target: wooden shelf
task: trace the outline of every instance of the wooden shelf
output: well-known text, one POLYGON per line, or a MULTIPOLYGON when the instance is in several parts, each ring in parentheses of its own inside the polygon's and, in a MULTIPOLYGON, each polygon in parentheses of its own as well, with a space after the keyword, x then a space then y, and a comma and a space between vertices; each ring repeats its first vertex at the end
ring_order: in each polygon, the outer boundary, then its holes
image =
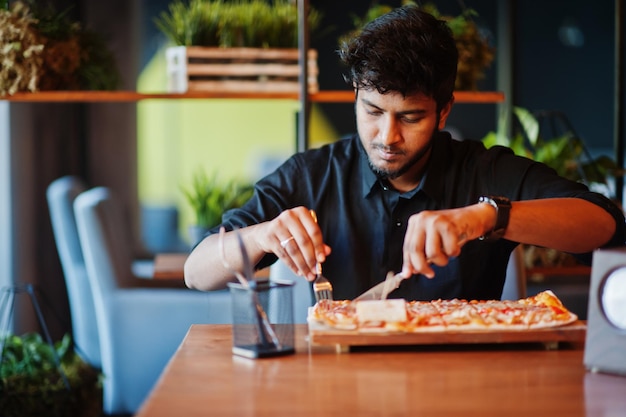
POLYGON ((1 97, 4 100, 22 102, 135 102, 150 99, 297 99, 298 95, 294 93, 243 93, 221 92, 157 93, 143 93, 128 91, 46 91, 34 93, 17 93, 12 96, 1 97))
MULTIPOLYGON (((0 100, 15 102, 79 102, 88 103, 121 102, 135 102, 144 100, 163 99, 285 99, 296 100, 300 97, 298 93, 270 92, 265 93, 225 92, 198 92, 176 93, 143 93, 128 91, 44 91, 35 93, 17 93, 11 96, 0 96, 0 100)), ((504 94, 500 92, 480 92, 460 91, 455 93, 455 103, 498 103, 504 101, 504 94)), ((309 94, 310 101, 316 103, 350 103, 354 101, 354 92, 349 90, 338 90, 336 91, 322 91, 309 94)))
POLYGON ((540 275, 545 277, 558 276, 582 275, 589 276, 591 273, 591 267, 586 265, 575 265, 573 266, 549 267, 534 267, 526 269, 529 276, 536 275, 540 275))
MULTIPOLYGON (((504 93, 500 92, 467 91, 466 91, 458 91, 454 93, 455 97, 455 103, 499 103, 504 101, 504 93)), ((310 94, 310 100, 314 102, 339 103, 354 102, 354 92, 349 90, 340 90, 338 91, 321 91, 318 93, 310 94)))
POLYGON ((459 91, 454 93, 455 99, 455 103, 481 103, 485 104, 492 103, 501 103, 505 101, 505 96, 503 92, 479 91, 459 91))

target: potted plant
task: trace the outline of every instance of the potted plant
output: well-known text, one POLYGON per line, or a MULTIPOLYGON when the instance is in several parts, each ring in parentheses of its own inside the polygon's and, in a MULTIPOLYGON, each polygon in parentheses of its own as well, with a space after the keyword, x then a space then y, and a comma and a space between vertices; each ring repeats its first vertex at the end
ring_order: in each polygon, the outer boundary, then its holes
MULTIPOLYGON (((475 10, 466 8, 457 16, 442 15, 434 4, 429 3, 419 7, 440 19, 446 21, 453 34, 459 54, 459 58, 455 86, 455 90, 476 90, 478 81, 484 77, 484 72, 491 64, 494 58, 494 49, 480 32, 473 18, 478 15, 475 10)), ((353 16, 354 30, 339 39, 340 43, 353 36, 359 32, 363 26, 378 17, 391 11, 394 7, 384 4, 374 3, 366 12, 364 16, 353 16)), ((415 1, 405 0, 404 5, 410 4, 416 5, 415 1)))
POLYGON ((0 365, 0 415, 7 417, 47 416, 52 417, 78 416, 83 417, 100 417, 102 408, 102 399, 101 374, 83 361, 73 350, 70 336, 66 335, 53 346, 44 341, 38 333, 29 333, 22 336, 9 335, 3 339, 2 358, 0 365))
POLYGON ((3 53, 3 63, 0 67, 0 95, 11 95, 19 91, 29 91, 33 92, 37 90, 38 73, 43 61, 41 55, 43 47, 34 28, 37 21, 24 4, 17 2, 9 9, 0 9, 0 49, 3 53))
POLYGON ((41 90, 112 90, 118 87, 121 80, 114 58, 99 35, 70 20, 67 16, 67 12, 59 13, 50 8, 31 8, 22 2, 18 1, 11 4, 10 9, 0 9, 0 48, 3 52, 3 63, 0 69, 0 95, 13 94, 19 91, 35 92, 41 90))
MULTIPOLYGON (((482 140, 486 147, 501 145, 509 147, 517 154, 543 163, 551 167, 560 175, 566 178, 584 183, 592 189, 611 198, 610 185, 610 179, 625 174, 612 159, 604 155, 592 158, 583 141, 576 133, 564 114, 560 112, 541 112, 534 114, 527 109, 517 106, 513 108, 514 127, 512 136, 508 136, 501 131, 488 133, 482 140), (551 126, 559 125, 563 128, 556 135, 546 136, 541 124, 542 120, 549 122, 551 126)), ((550 248, 542 248, 531 245, 524 245, 524 261, 527 268, 539 266, 572 266, 578 263, 573 256, 550 248)), ((504 125, 504 112, 499 123, 500 127, 504 125)))
MULTIPOLYGON (((482 140, 487 148, 497 144, 509 147, 517 154, 543 163, 555 169, 559 175, 575 181, 579 181, 611 198, 611 194, 609 185, 610 179, 624 174, 615 161, 605 155, 593 158, 587 149, 582 139, 575 131, 563 113, 554 111, 548 112, 543 111, 535 114, 522 107, 514 106, 513 113, 515 124, 513 135, 509 137, 502 132, 489 132, 482 140), (541 128, 541 121, 545 121, 552 126, 559 124, 562 129, 547 136, 545 130, 541 128)), ((503 126, 503 119, 498 123, 503 126)))
MULTIPOLYGON (((252 91, 298 91, 299 64, 298 59, 298 29, 297 8, 295 2, 287 0, 242 0, 234 2, 225 2, 221 0, 192 0, 188 3, 176 0, 154 22, 174 46, 166 50, 169 90, 180 92, 191 90, 252 91)), ((317 91, 317 74, 316 51, 310 50, 308 55, 309 87, 310 91, 317 91)), ((319 24, 321 15, 311 7, 308 18, 312 32, 319 24)))
POLYGON ((219 181, 216 172, 211 177, 203 171, 199 171, 194 176, 192 180, 191 187, 181 189, 188 203, 193 210, 195 217, 195 223, 189 227, 192 244, 199 242, 207 231, 221 222, 222 214, 229 209, 240 207, 252 196, 253 190, 253 186, 234 179, 224 183, 219 181))

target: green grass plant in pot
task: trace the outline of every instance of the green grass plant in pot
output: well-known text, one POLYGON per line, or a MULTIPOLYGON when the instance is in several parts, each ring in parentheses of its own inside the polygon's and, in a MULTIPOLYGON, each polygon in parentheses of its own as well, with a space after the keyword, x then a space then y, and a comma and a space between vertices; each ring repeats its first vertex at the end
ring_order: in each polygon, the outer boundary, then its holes
POLYGON ((51 346, 37 333, 29 333, 21 336, 9 335, 2 340, 2 360, 0 364, 0 415, 4 417, 99 417, 102 412, 102 391, 101 374, 83 361, 75 352, 69 335, 65 335, 62 340, 51 346))
POLYGON ((181 188, 186 200, 194 212, 195 218, 195 222, 189 228, 191 241, 192 245, 200 241, 206 232, 211 228, 221 223, 222 215, 227 210, 239 207, 245 203, 252 195, 253 191, 253 185, 234 179, 224 182, 219 180, 217 173, 210 175, 203 171, 198 171, 192 179, 191 186, 181 188))
MULTIPOLYGON (((155 24, 174 45, 183 46, 234 47, 273 48, 296 48, 298 44, 298 23, 296 2, 289 0, 238 0, 234 1, 212 0, 193 0, 187 1, 176 0, 169 4, 168 12, 163 12, 155 20, 155 24)), ((315 32, 321 22, 321 15, 314 7, 309 7, 308 23, 311 32, 315 32)))
MULTIPOLYGON (((288 0, 235 0, 231 1, 213 0, 192 0, 188 3, 176 0, 155 21, 156 26, 170 40, 170 45, 165 49, 168 92, 202 91, 253 92, 298 92, 300 63, 298 45, 298 10, 296 2, 288 0)), ((310 92, 318 91, 317 75, 319 71, 317 64, 317 51, 311 48, 307 51, 308 83, 310 92)), ((309 32, 314 33, 320 22, 320 14, 310 6, 308 14, 309 32)))

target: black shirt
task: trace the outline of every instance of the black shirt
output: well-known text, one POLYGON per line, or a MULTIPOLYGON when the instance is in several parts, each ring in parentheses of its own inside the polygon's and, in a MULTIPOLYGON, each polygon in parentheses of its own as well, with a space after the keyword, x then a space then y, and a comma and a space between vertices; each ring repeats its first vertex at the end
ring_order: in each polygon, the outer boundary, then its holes
MULTIPOLYGON (((553 197, 578 197, 594 202, 609 211, 620 225, 609 245, 622 245, 624 241, 624 219, 621 211, 603 196, 589 191, 585 185, 561 178, 547 166, 514 155, 510 149, 502 147, 485 148, 481 142, 470 140, 459 142, 443 131, 434 140, 431 157, 420 185, 412 191, 401 193, 388 186, 375 175, 369 166, 367 156, 357 135, 339 141, 335 143, 294 155, 275 171, 256 183, 254 196, 241 208, 224 213, 223 223, 227 231, 273 219, 286 209, 301 206, 316 210, 325 243, 333 249, 323 266, 324 275, 332 282, 335 299, 351 299, 383 280, 389 270, 400 271, 402 264, 402 246, 409 216, 421 211, 463 207, 476 203, 481 195, 505 196, 513 200, 522 200, 553 197)), ((444 267, 434 266, 435 278, 431 280, 417 274, 406 280, 389 296, 411 300, 428 300, 440 298, 499 299, 502 292, 509 255, 518 243, 501 239, 497 241, 470 241, 463 246, 461 255, 453 259, 444 267)), ((268 253, 256 267, 266 267, 277 259, 268 253)))

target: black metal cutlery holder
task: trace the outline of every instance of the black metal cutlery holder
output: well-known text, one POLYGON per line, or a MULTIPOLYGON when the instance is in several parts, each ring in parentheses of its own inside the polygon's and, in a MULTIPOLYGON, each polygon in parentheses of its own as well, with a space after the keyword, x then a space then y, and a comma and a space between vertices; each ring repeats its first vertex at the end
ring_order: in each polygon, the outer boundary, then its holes
POLYGON ((295 353, 294 342, 293 282, 280 282, 264 280, 265 281, 250 281, 247 287, 237 283, 229 283, 232 300, 233 336, 233 346, 232 350, 234 354, 250 358, 262 358, 295 353))

